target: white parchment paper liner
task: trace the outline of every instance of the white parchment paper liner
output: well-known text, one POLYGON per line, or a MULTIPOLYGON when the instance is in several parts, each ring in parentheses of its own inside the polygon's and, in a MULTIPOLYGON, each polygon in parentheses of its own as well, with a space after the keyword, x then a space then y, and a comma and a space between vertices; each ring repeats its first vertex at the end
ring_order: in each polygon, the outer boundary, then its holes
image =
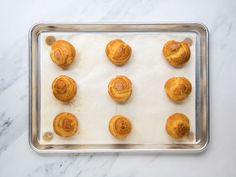
POLYGON ((192 33, 43 33, 40 37, 41 85, 41 128, 40 143, 45 144, 147 144, 163 144, 182 143, 187 144, 195 142, 195 138, 187 138, 181 141, 176 141, 169 137, 165 130, 165 124, 168 116, 176 112, 180 112, 185 114, 190 118, 191 134, 195 136, 195 54, 196 34, 192 33), (62 39, 67 40, 75 46, 77 52, 75 61, 68 70, 64 70, 55 65, 51 60, 49 54, 51 47, 45 44, 45 37, 53 34, 58 39, 62 39), (186 37, 191 38, 193 42, 191 48, 191 58, 187 65, 179 69, 174 68, 167 63, 162 54, 162 48, 165 42, 172 39, 183 41, 186 37), (48 142, 43 140, 42 136, 44 132, 49 131, 53 132, 53 119, 59 113, 64 111, 73 113, 78 117, 80 132, 73 137, 65 139, 58 136, 54 133, 54 137, 52 141, 48 142), (164 88, 165 81, 174 76, 182 76, 186 77, 191 81, 193 88, 191 95, 181 104, 177 104, 171 101, 166 95, 164 88), (67 75, 75 79, 78 85, 78 92, 74 100, 69 103, 63 103, 57 100, 52 94, 51 85, 52 81, 59 75, 67 75), (110 80, 117 75, 125 75, 130 78, 133 84, 133 92, 131 97, 127 103, 121 105, 113 101, 107 93, 107 86, 110 80), (120 38, 129 44, 132 48, 132 56, 127 64, 121 67, 114 66, 107 58, 105 52, 106 45, 111 39, 120 38), (111 117, 117 114, 122 114, 128 116, 132 122, 133 126, 132 133, 124 140, 120 141, 111 136, 108 130, 108 123, 111 117))

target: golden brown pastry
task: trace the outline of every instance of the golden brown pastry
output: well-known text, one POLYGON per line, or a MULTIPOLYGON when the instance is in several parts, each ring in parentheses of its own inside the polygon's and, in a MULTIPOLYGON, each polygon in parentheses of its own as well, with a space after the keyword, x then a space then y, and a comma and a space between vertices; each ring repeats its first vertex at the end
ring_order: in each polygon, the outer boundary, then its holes
POLYGON ((54 80, 52 84, 52 88, 54 96, 59 100, 65 102, 67 102, 73 99, 77 92, 77 86, 75 81, 71 78, 67 76, 63 75, 61 75, 54 80))
POLYGON ((78 130, 78 122, 76 116, 71 113, 65 112, 63 112, 59 114, 54 118, 53 125, 53 127, 56 134, 63 137, 70 137, 74 135, 78 130))
POLYGON ((129 135, 132 129, 132 125, 128 118, 124 116, 120 115, 115 115, 117 116, 112 117, 109 123, 109 130, 111 134, 115 137, 119 139, 123 139, 129 135))
POLYGON ((109 42, 106 47, 106 54, 110 61, 114 64, 120 66, 124 65, 129 59, 131 55, 132 51, 131 47, 123 41, 119 39, 116 39, 109 42))
POLYGON ((112 99, 120 103, 123 103, 127 101, 131 95, 132 93, 132 84, 130 80, 130 79, 125 76, 124 76, 121 75, 114 78, 109 82, 108 87, 108 92, 112 99))
POLYGON ((166 128, 167 133, 173 138, 178 139, 183 138, 183 137, 188 135, 190 130, 189 120, 186 115, 185 115, 181 113, 176 113, 172 115, 167 119, 166 128))
POLYGON ((182 101, 183 100, 191 93, 192 87, 192 86, 190 82, 187 78, 183 77, 173 77, 169 79, 168 79, 165 84, 165 89, 166 93, 170 99, 176 102, 182 101))
POLYGON ((71 65, 74 60, 76 52, 76 51, 73 45, 68 42, 64 40, 58 40, 54 42, 53 43, 51 49, 50 56, 53 62, 62 68, 65 69, 70 65, 71 65))
POLYGON ((175 40, 170 40, 164 45, 163 50, 163 54, 166 59, 172 66, 177 67, 181 67, 186 63, 187 63, 190 58, 191 52, 188 43, 184 41, 180 42, 174 41, 175 40))

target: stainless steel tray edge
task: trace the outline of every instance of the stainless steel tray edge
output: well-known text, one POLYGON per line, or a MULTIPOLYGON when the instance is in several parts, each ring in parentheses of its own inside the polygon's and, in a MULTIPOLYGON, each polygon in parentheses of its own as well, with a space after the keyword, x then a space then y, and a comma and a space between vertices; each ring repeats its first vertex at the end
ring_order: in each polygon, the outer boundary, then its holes
MULTIPOLYGON (((29 95, 29 142, 30 146, 34 151, 42 153, 80 153, 103 152, 165 152, 179 152, 183 153, 194 152, 201 152, 206 149, 209 142, 209 76, 209 72, 208 49, 209 33, 207 28, 205 25, 197 23, 172 23, 166 24, 37 24, 30 29, 29 36, 29 95), (37 55, 35 45, 36 36, 40 34, 40 32, 52 29, 56 30, 61 28, 66 31, 75 30, 97 31, 98 27, 102 31, 105 29, 114 29, 111 31, 131 31, 133 30, 137 31, 141 31, 148 27, 150 30, 159 29, 160 32, 168 31, 172 32, 184 30, 188 30, 190 28, 194 28, 196 33, 200 33, 201 37, 201 50, 200 58, 202 63, 201 74, 201 82, 202 80, 201 90, 205 91, 201 94, 201 108, 203 113, 201 116, 202 121, 201 122, 202 131, 201 132, 201 137, 197 144, 189 145, 182 145, 178 144, 174 145, 160 145, 156 147, 149 146, 148 148, 142 145, 138 145, 138 147, 134 148, 130 148, 125 144, 126 148, 122 145, 118 145, 113 148, 114 149, 102 147, 89 147, 83 146, 79 148, 74 145, 45 146, 39 144, 37 136, 37 110, 36 95, 37 83, 33 71, 37 71, 34 65, 37 55)), ((88 146, 94 146, 92 145, 86 145, 88 146)))

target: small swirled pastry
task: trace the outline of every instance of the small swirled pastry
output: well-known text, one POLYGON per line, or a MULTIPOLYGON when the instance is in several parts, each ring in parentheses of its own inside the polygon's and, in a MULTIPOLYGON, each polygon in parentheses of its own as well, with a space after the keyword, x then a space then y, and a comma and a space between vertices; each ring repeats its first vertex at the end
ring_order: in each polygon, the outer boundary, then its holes
POLYGON ((166 126, 166 130, 169 135, 173 138, 178 139, 183 138, 185 136, 189 135, 190 129, 189 120, 186 115, 185 115, 181 113, 176 113, 172 115, 167 119, 166 126))
POLYGON ((109 130, 111 134, 115 137, 119 139, 123 139, 129 135, 132 129, 132 125, 130 121, 127 117, 121 115, 117 115, 113 117, 112 117, 109 123, 109 130))
POLYGON ((166 82, 164 87, 167 95, 170 99, 176 102, 178 102, 184 100, 190 94, 192 90, 192 86, 190 82, 187 78, 183 77, 173 77, 169 79, 166 82))
POLYGON ((77 92, 77 86, 75 81, 71 78, 67 76, 63 75, 61 75, 54 80, 52 84, 52 88, 54 96, 59 100, 65 102, 67 102, 73 99, 77 92))
POLYGON ((121 66, 125 64, 129 59, 131 55, 132 51, 131 47, 123 41, 119 39, 116 39, 111 41, 107 44, 105 52, 107 56, 112 63, 118 66, 121 66))
POLYGON ((132 84, 130 80, 130 79, 125 76, 119 75, 121 76, 117 76, 110 81, 108 85, 108 92, 112 99, 120 103, 123 103, 127 101, 131 95, 132 93, 132 84))
POLYGON ((180 42, 174 41, 175 40, 171 40, 166 43, 165 44, 163 48, 163 54, 166 59, 172 66, 177 67, 181 67, 186 63, 187 63, 190 58, 191 52, 188 43, 184 41, 180 42))
POLYGON ((78 121, 76 117, 76 116, 71 113, 65 112, 63 112, 59 114, 54 118, 53 124, 53 128, 56 134, 63 137, 70 137, 74 135, 75 135, 76 132, 78 132, 78 121))
POLYGON ((64 40, 58 40, 54 42, 53 43, 51 49, 50 56, 53 62, 62 68, 65 69, 70 65, 71 65, 75 58, 76 51, 73 45, 70 43, 64 40))

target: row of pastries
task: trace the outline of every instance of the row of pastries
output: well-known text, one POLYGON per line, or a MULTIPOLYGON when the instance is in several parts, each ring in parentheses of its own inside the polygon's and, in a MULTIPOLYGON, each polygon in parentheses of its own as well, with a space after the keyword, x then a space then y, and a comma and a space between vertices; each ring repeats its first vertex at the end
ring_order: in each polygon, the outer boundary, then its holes
MULTIPOLYGON (((186 40, 179 42, 174 40, 170 40, 164 45, 163 50, 163 54, 166 59, 169 63, 171 65, 177 68, 183 67, 189 60, 191 55, 191 53, 190 46, 192 41, 190 40, 186 40)), ((192 90, 192 86, 190 81, 187 78, 183 77, 172 77, 165 82, 164 88, 167 95, 171 100, 178 103, 186 99, 190 94, 192 90)), ((175 139, 180 139, 189 135, 190 133, 190 126, 189 119, 185 114, 181 113, 175 113, 168 117, 168 118, 166 122, 166 131, 168 135, 175 139)))
MULTIPOLYGON (((64 69, 67 69, 73 62, 76 55, 76 51, 73 45, 67 41, 63 40, 57 40, 52 37, 48 37, 45 42, 51 46, 50 57, 55 64, 64 69)), ((175 67, 182 67, 187 63, 190 57, 190 49, 188 43, 184 41, 180 42, 172 40, 166 43, 163 48, 163 54, 169 64, 175 67)), ((68 102, 72 100, 77 93, 77 85, 75 80, 70 77, 65 75, 61 75, 52 81, 52 92, 55 98, 63 102, 68 102)), ((184 77, 172 77, 166 81, 164 88, 167 96, 174 102, 180 102, 187 98, 191 92, 192 88, 190 81, 184 77)), ((130 97, 132 93, 132 81, 126 76, 122 75, 118 75, 108 83, 108 93, 114 101, 124 104, 130 97)), ((77 118, 74 114, 67 112, 60 113, 54 118, 53 125, 54 132, 61 137, 71 137, 79 132, 79 123, 77 118)), ((105 50, 107 57, 112 63, 118 66, 121 66, 127 63, 132 53, 131 47, 123 41, 119 39, 115 39, 108 43, 105 50)), ((175 139, 180 139, 188 135, 190 130, 189 120, 187 116, 181 113, 175 113, 167 118, 166 125, 166 133, 175 139)), ((109 122, 108 129, 113 136, 119 139, 123 139, 131 133, 132 129, 132 125, 131 121, 127 116, 121 115, 114 115, 109 122)), ((43 136, 45 140, 52 140, 52 133, 46 132, 44 136, 43 136)))
MULTIPOLYGON (((72 64, 74 60, 76 55, 76 51, 73 45, 67 41, 63 40, 56 40, 49 36, 46 40, 46 41, 51 47, 50 56, 53 62, 60 67, 64 69, 66 69, 72 64), (55 40, 54 42, 52 41, 55 40)), ((169 63, 171 65, 177 68, 183 67, 189 60, 191 55, 190 47, 189 46, 190 41, 189 43, 187 40, 181 41, 170 40, 164 44, 162 51, 165 58, 169 63)), ((106 53, 108 59, 114 64, 118 66, 121 66, 126 64, 130 58, 132 54, 132 49, 128 44, 123 41, 119 39, 114 39, 116 40, 111 40, 107 45, 105 49, 105 53, 106 53)))

